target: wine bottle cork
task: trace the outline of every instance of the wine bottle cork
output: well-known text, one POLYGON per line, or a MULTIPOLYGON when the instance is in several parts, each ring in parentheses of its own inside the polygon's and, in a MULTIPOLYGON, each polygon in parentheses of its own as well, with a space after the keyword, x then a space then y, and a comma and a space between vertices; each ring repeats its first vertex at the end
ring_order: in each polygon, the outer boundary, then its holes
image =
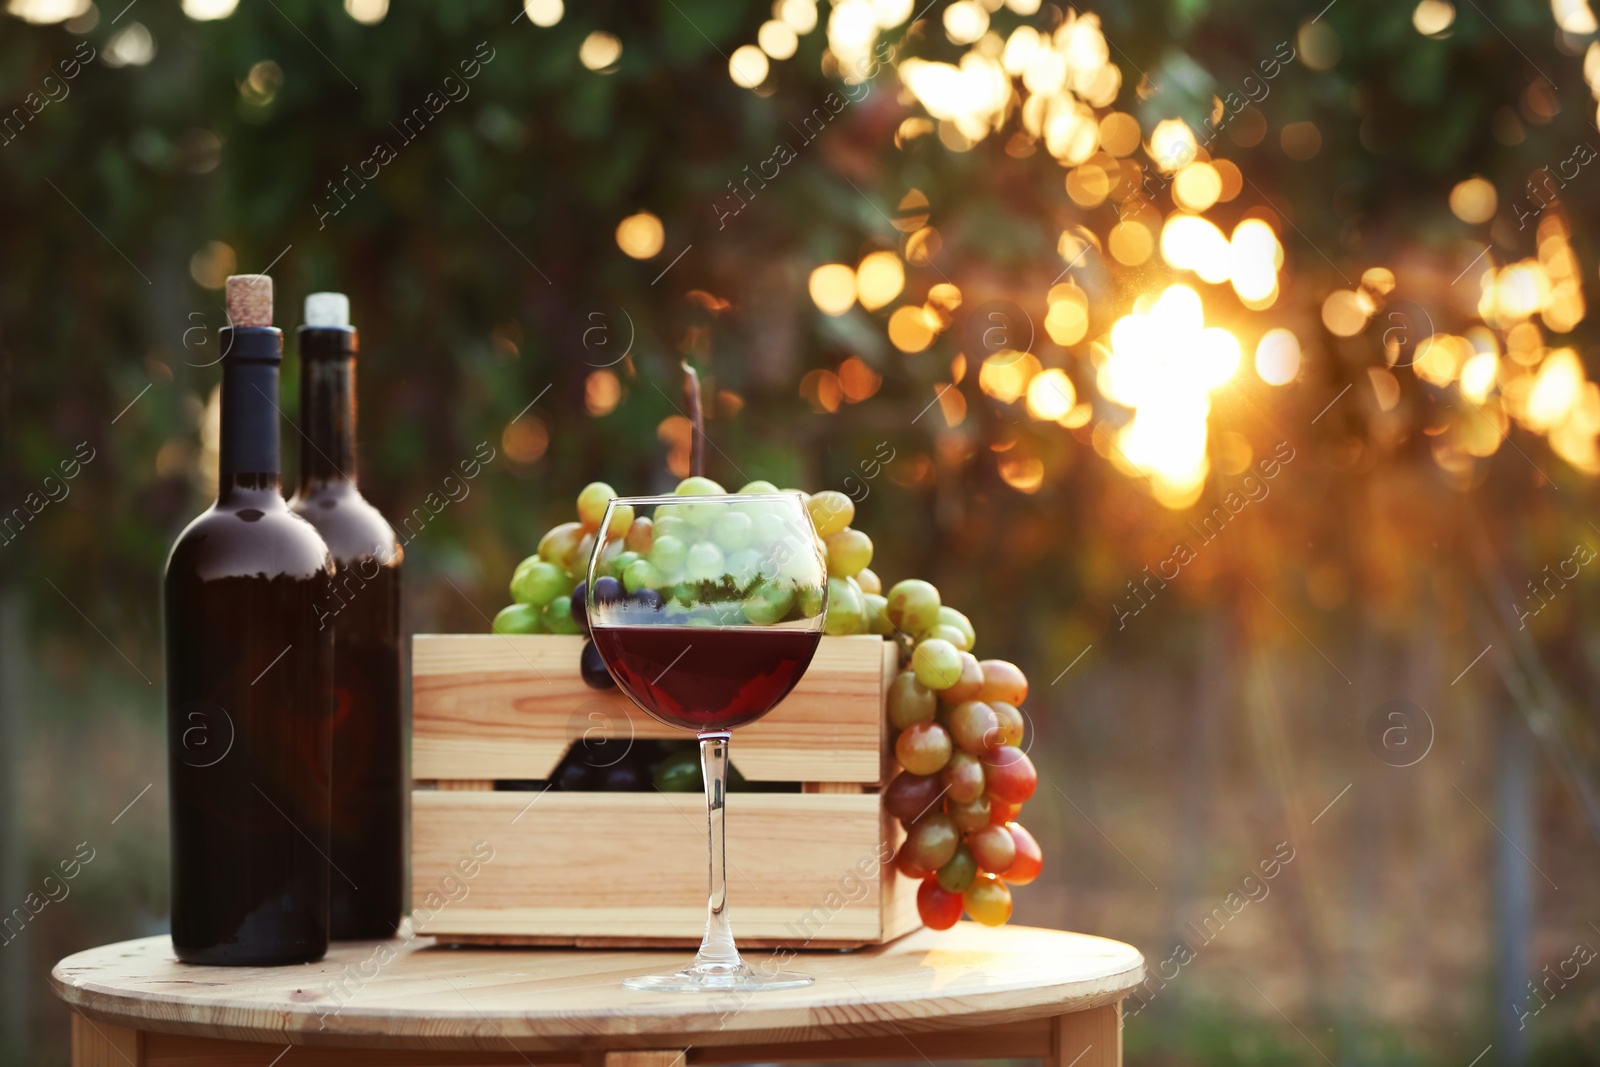
POLYGON ((349 300, 345 294, 334 292, 319 292, 310 294, 306 297, 304 305, 304 324, 309 327, 327 327, 342 328, 350 326, 349 300))
POLYGON ((271 276, 262 274, 231 275, 226 279, 225 294, 226 311, 231 324, 236 327, 271 327, 273 297, 271 276))

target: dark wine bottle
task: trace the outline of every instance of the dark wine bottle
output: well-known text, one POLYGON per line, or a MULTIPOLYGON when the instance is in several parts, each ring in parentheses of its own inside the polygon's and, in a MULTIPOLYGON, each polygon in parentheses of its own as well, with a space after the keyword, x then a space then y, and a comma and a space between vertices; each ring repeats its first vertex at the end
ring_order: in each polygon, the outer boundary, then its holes
POLYGON ((405 862, 400 627, 402 549, 390 524, 359 492, 357 478, 355 361, 359 343, 357 331, 349 325, 348 301, 342 293, 316 293, 306 298, 305 323, 296 333, 301 358, 300 406, 303 434, 298 489, 289 506, 316 527, 330 547, 337 571, 331 593, 318 607, 318 625, 333 633, 335 648, 331 860, 335 872, 331 885, 331 939, 381 939, 395 935, 401 918, 405 862))
POLYGON ((315 961, 327 950, 333 646, 332 634, 318 625, 317 606, 327 596, 334 569, 328 547, 314 528, 291 511, 281 493, 277 395, 283 338, 271 323, 271 278, 257 275, 228 278, 227 297, 231 326, 222 330, 221 436, 217 501, 178 536, 166 564, 163 603, 171 822, 172 938, 179 960, 201 964, 268 965, 315 961))

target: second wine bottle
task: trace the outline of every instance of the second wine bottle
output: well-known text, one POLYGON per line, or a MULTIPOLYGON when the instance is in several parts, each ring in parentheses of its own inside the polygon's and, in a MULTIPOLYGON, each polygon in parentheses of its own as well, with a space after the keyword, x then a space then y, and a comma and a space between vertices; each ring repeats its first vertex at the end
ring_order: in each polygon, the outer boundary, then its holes
POLYGON ((357 406, 355 364, 359 345, 358 332, 350 325, 348 299, 340 293, 315 293, 306 298, 304 323, 297 335, 301 360, 299 396, 303 431, 298 488, 289 506, 313 525, 327 542, 337 569, 329 599, 317 607, 318 627, 332 630, 335 643, 330 908, 330 935, 333 940, 376 939, 394 936, 401 918, 404 874, 404 799, 401 690, 400 615, 402 549, 391 526, 357 488, 357 406))

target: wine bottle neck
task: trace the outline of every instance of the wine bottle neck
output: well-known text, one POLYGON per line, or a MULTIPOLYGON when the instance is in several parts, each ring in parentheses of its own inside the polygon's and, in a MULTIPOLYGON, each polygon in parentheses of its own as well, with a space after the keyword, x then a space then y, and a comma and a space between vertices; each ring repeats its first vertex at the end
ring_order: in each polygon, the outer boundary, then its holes
POLYGON ((357 484, 355 352, 357 343, 356 332, 351 328, 303 327, 297 334, 301 356, 300 408, 303 421, 304 440, 300 449, 299 494, 304 497, 320 486, 357 484))
POLYGON ((278 396, 281 334, 271 327, 239 327, 224 330, 221 395, 219 459, 219 486, 231 489, 254 489, 267 482, 277 485, 280 473, 280 440, 278 396))

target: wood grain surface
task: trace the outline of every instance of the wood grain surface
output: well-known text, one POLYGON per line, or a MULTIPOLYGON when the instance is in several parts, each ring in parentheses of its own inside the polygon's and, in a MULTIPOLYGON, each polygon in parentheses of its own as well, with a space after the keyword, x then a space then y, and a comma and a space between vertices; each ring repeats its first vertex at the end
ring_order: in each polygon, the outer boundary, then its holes
MULTIPOLYGON (((280 968, 205 968, 177 963, 165 935, 107 946, 68 956, 53 971, 52 984, 61 999, 96 1025, 142 1030, 153 1045, 162 1034, 311 1046, 542 1052, 584 1049, 696 1049, 689 1062, 712 1062, 715 1047, 895 1037, 992 1026, 1028 1033, 1030 1047, 1040 1043, 1032 1021, 1114 1004, 1143 979, 1143 959, 1131 946, 1092 936, 1011 926, 991 929, 964 922, 945 932, 923 930, 890 944, 852 954, 801 954, 783 964, 816 976, 811 987, 746 995, 691 995, 626 991, 619 982, 629 975, 673 969, 687 959, 679 952, 470 949, 443 949, 405 941, 339 944, 320 963, 280 968)), ((1051 1054, 1082 1040, 1080 1028, 1048 1030, 1051 1054)), ((937 1037, 915 1042, 942 1059, 937 1037)), ((1108 1016, 1099 1014, 1092 1030, 1105 1038, 1108 1016)))
MULTIPOLYGON (((586 736, 627 741, 633 738, 682 738, 690 735, 649 718, 617 690, 596 691, 583 684, 578 668, 582 637, 545 635, 418 635, 413 637, 413 774, 418 780, 546 779, 573 741, 586 736)), ((880 783, 885 735, 884 694, 895 669, 895 647, 877 636, 823 637, 811 667, 789 697, 764 718, 736 732, 730 749, 733 763, 751 781, 880 783)))
MULTIPOLYGON (((414 917, 419 932, 448 939, 465 935, 588 938, 672 938, 697 945, 704 928, 707 888, 704 800, 699 794, 421 791, 413 793, 412 874, 414 917)), ((774 942, 875 942, 908 931, 898 910, 887 920, 883 884, 897 876, 886 864, 894 845, 876 794, 739 794, 729 797, 727 826, 731 913, 737 935, 774 942)))

